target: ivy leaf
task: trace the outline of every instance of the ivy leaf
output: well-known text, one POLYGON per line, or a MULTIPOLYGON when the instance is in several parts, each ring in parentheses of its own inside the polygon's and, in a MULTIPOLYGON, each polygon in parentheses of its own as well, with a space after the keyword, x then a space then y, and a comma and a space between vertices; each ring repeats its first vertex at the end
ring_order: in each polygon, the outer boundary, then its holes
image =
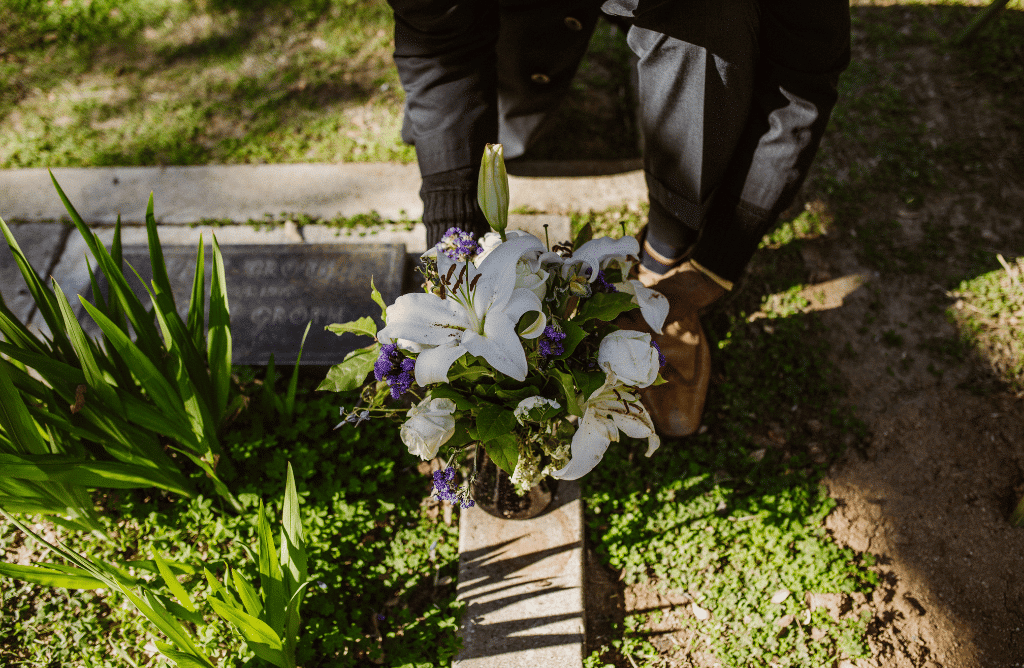
POLYGON ((486 445, 489 441, 505 435, 510 435, 515 426, 516 422, 513 411, 501 406, 493 404, 486 404, 480 410, 477 416, 476 422, 477 438, 486 445))
POLYGON ((519 453, 518 446, 515 436, 509 433, 498 437, 483 443, 485 449, 489 457, 497 466, 510 475, 512 475, 518 462, 519 453))
POLYGON ((377 331, 377 325, 370 317, 362 317, 355 321, 351 321, 346 323, 338 323, 327 325, 325 329, 339 336, 345 333, 349 332, 365 336, 376 337, 377 331))
POLYGON ((376 344, 350 352, 341 363, 332 367, 328 372, 326 377, 318 387, 318 391, 344 392, 356 389, 364 383, 368 375, 372 371, 379 354, 380 344, 376 344))
POLYGON ((633 302, 633 296, 627 293, 596 293, 586 300, 571 321, 582 324, 591 319, 596 319, 606 322, 612 322, 622 313, 637 307, 633 302))

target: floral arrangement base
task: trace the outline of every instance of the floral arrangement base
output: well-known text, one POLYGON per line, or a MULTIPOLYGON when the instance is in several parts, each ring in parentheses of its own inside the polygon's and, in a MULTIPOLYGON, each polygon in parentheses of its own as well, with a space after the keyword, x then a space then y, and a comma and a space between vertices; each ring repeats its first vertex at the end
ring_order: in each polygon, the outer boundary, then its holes
POLYGON ((528 490, 526 495, 522 496, 515 490, 510 476, 493 462, 481 448, 481 460, 478 464, 476 476, 472 488, 475 504, 490 515, 504 519, 523 520, 538 516, 548 509, 557 490, 558 480, 548 478, 528 490))

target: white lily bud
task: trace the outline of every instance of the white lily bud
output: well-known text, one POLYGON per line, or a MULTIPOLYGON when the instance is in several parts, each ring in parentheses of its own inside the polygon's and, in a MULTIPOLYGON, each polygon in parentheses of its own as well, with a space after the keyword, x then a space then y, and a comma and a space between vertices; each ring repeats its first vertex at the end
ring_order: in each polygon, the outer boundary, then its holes
POLYGON ((499 144, 486 144, 478 182, 478 200, 480 207, 490 226, 505 240, 505 231, 508 220, 509 194, 508 179, 503 158, 503 146, 499 144))

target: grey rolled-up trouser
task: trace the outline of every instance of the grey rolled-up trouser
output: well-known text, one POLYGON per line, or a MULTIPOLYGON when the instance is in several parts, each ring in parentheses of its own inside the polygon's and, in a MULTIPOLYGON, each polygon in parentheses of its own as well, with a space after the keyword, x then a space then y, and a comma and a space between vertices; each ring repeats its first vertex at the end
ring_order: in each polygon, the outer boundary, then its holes
POLYGON ((792 200, 807 173, 836 100, 836 82, 849 60, 849 0, 389 0, 395 14, 395 61, 407 97, 402 139, 415 145, 423 182, 424 220, 436 241, 438 229, 473 216, 476 172, 485 143, 500 141, 509 160, 522 154, 568 90, 601 11, 629 21, 627 41, 638 57, 639 110, 644 146, 644 170, 653 207, 647 235, 662 256, 682 252, 699 235, 692 257, 725 280, 738 279, 763 235, 792 200))

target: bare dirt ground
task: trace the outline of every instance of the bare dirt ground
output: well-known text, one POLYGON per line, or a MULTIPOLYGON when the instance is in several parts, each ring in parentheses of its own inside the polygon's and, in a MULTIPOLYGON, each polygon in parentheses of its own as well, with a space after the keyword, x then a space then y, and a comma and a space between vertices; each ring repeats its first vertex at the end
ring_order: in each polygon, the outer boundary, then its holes
MULTIPOLYGON (((1010 104, 991 86, 973 79, 970 67, 941 46, 897 39, 883 55, 855 24, 855 60, 870 61, 907 103, 902 121, 922 129, 915 137, 925 146, 949 148, 934 168, 940 177, 910 198, 881 194, 864 206, 837 212, 835 224, 824 236, 804 241, 801 249, 807 284, 856 275, 866 281, 836 308, 821 312, 834 362, 847 389, 846 399, 870 431, 865 443, 849 448, 824 479, 838 506, 826 520, 826 527, 838 544, 875 555, 880 584, 871 595, 828 601, 838 616, 869 612, 870 659, 837 662, 837 668, 1005 668, 1024 665, 1024 528, 1011 526, 1009 517, 1024 491, 1024 401, 992 375, 993 360, 951 352, 960 344, 962 332, 946 311, 957 302, 948 279, 984 257, 1024 255, 1024 185, 1020 125, 1013 117, 1021 110, 1019 90, 1010 104), (885 263, 895 257, 913 258, 913 263, 885 263)), ((607 574, 597 572, 589 602, 612 618, 651 608, 686 610, 670 595, 647 586, 623 588, 607 574)), ((853 171, 871 170, 880 160, 864 137, 837 132, 827 135, 816 168, 844 178, 853 171)), ((860 27, 885 22, 905 36, 921 29, 920 20, 894 7, 862 9, 860 27)), ((669 614, 655 632, 675 632, 673 643, 687 643, 686 631, 669 614)), ((719 666, 714 657, 690 655, 688 666, 719 666)), ((809 181, 802 201, 814 201, 819 195, 809 181)), ((928 27, 950 33, 948 25, 928 27)))

